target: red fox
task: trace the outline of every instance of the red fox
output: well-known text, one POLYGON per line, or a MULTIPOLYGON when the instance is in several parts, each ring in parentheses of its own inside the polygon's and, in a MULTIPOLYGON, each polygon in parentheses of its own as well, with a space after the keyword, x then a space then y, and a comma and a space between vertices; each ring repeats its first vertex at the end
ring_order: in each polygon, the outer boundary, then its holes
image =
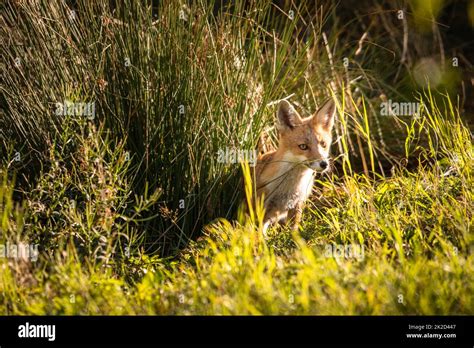
POLYGON ((257 196, 263 196, 265 212, 263 229, 265 234, 269 226, 274 223, 286 220, 287 223, 291 223, 293 229, 297 229, 300 221, 304 201, 311 195, 315 172, 323 173, 329 169, 329 151, 332 140, 332 129, 334 124, 335 110, 335 103, 331 100, 327 101, 314 115, 303 119, 288 101, 284 100, 279 103, 278 118, 279 144, 277 150, 265 153, 258 158, 255 171, 256 177, 257 196))

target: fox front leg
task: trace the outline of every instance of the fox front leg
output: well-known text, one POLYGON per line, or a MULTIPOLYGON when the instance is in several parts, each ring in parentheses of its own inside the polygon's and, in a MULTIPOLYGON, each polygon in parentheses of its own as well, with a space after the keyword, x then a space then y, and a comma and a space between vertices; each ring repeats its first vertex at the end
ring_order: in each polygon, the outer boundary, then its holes
POLYGON ((294 231, 298 230, 299 225, 301 220, 303 207, 303 203, 298 203, 296 206, 288 211, 287 220, 287 224, 292 227, 290 228, 294 231))

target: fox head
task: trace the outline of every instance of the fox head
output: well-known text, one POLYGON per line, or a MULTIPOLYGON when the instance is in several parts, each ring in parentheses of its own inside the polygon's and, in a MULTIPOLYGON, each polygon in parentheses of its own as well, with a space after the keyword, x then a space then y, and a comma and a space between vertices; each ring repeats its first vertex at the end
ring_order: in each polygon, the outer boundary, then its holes
POLYGON ((305 118, 301 118, 291 104, 284 99, 279 105, 278 114, 280 139, 278 148, 283 154, 285 161, 302 164, 317 172, 325 172, 329 167, 329 152, 332 139, 332 131, 336 109, 333 100, 328 101, 312 116, 305 118))

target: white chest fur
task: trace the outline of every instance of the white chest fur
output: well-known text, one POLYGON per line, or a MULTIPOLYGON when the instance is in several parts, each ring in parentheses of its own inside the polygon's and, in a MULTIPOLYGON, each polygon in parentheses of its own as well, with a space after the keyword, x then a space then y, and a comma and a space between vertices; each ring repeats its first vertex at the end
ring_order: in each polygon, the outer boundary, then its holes
POLYGON ((295 163, 289 163, 285 165, 282 165, 279 171, 275 175, 268 185, 266 193, 265 205, 267 209, 270 205, 278 208, 278 210, 286 210, 291 209, 301 202, 307 199, 311 192, 313 184, 313 171, 310 169, 302 165, 295 165, 295 163))

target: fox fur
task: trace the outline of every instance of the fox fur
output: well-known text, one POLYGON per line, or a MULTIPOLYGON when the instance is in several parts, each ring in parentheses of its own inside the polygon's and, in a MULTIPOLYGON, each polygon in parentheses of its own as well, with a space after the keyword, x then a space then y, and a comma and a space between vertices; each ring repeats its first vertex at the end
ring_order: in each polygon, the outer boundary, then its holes
POLYGON ((288 101, 284 100, 279 103, 278 112, 278 118, 279 144, 276 150, 265 153, 258 158, 255 172, 256 176, 257 197, 263 196, 265 212, 264 219, 264 233, 270 225, 280 221, 284 221, 291 224, 293 229, 297 229, 300 221, 304 203, 312 191, 315 173, 322 173, 329 170, 329 155, 336 108, 332 100, 327 101, 314 115, 303 119, 288 101))

